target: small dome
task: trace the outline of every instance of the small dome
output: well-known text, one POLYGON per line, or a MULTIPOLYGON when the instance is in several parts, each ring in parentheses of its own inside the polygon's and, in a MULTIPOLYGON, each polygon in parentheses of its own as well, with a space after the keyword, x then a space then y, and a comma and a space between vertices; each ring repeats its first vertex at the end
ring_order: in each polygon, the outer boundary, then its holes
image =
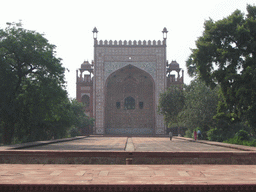
POLYGON ((81 65, 81 69, 91 69, 92 66, 91 65, 88 61, 84 61, 81 65))
POLYGON ((179 69, 179 65, 176 61, 172 61, 169 65, 170 68, 173 69, 179 69))
POLYGON ((164 33, 168 33, 167 28, 165 26, 162 32, 164 33))
POLYGON ((98 31, 96 27, 95 26, 92 32, 94 33, 98 33, 98 31))

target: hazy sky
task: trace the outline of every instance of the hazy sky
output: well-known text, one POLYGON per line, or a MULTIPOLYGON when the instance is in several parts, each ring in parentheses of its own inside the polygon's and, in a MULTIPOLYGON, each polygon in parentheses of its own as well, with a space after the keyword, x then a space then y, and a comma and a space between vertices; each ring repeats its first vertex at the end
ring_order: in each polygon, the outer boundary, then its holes
POLYGON ((6 28, 5 22, 17 22, 21 19, 24 28, 45 34, 50 43, 56 45, 57 57, 63 58, 62 62, 64 67, 70 69, 66 74, 67 88, 70 98, 76 98, 76 69, 80 68, 81 63, 85 60, 91 61, 93 58, 93 36, 92 31, 95 26, 98 30, 98 40, 163 40, 162 31, 165 26, 168 30, 167 45, 167 60, 171 61, 176 60, 185 71, 185 83, 189 85, 190 79, 186 73, 185 62, 190 54, 190 48, 195 48, 195 40, 202 35, 204 21, 210 18, 216 21, 228 16, 234 11, 238 9, 245 13, 247 4, 255 5, 255 0, 186 0, 174 1, 170 0, 74 0, 70 1, 66 0, 1 0, 0 23, 0 28, 6 28))

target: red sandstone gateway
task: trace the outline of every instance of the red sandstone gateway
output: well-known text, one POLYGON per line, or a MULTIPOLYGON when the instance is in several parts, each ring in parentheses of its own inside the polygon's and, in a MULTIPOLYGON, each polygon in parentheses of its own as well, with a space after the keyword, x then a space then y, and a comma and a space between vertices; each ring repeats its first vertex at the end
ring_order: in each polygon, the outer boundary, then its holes
POLYGON ((94 61, 91 62, 85 61, 77 72, 77 100, 81 102, 85 103, 86 107, 85 111, 88 116, 95 118, 95 125, 91 133, 96 134, 127 135, 161 135, 166 134, 166 129, 163 117, 157 113, 157 106, 159 98, 159 94, 171 85, 183 85, 184 70, 180 76, 181 69, 176 61, 169 63, 166 58, 167 34, 168 32, 166 28, 163 29, 163 41, 107 41, 97 40, 98 31, 95 27, 93 31, 94 37, 94 61), (175 76, 173 72, 178 75, 175 76))

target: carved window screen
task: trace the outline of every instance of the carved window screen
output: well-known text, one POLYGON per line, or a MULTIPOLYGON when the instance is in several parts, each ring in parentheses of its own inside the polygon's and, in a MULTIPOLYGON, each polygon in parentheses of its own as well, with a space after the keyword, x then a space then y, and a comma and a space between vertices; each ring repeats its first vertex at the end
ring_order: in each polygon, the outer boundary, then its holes
POLYGON ((125 101, 124 108, 130 110, 131 109, 135 109, 135 99, 133 97, 129 96, 130 97, 125 98, 125 101))

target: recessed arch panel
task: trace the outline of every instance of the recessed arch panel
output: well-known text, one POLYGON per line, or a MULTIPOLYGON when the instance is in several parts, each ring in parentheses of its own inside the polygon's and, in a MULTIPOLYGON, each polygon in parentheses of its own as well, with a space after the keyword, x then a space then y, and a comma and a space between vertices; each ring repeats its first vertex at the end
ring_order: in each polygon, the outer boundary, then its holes
POLYGON ((84 104, 86 108, 89 108, 90 104, 90 97, 86 94, 85 93, 82 97, 82 99, 81 99, 83 104, 84 104))
POLYGON ((128 65, 110 74, 106 81, 105 86, 105 130, 107 134, 134 134, 138 135, 145 134, 154 134, 155 121, 154 86, 154 81, 151 75, 145 71, 138 68, 138 67, 132 65, 128 65), (141 103, 143 103, 143 107, 140 107, 141 103))

